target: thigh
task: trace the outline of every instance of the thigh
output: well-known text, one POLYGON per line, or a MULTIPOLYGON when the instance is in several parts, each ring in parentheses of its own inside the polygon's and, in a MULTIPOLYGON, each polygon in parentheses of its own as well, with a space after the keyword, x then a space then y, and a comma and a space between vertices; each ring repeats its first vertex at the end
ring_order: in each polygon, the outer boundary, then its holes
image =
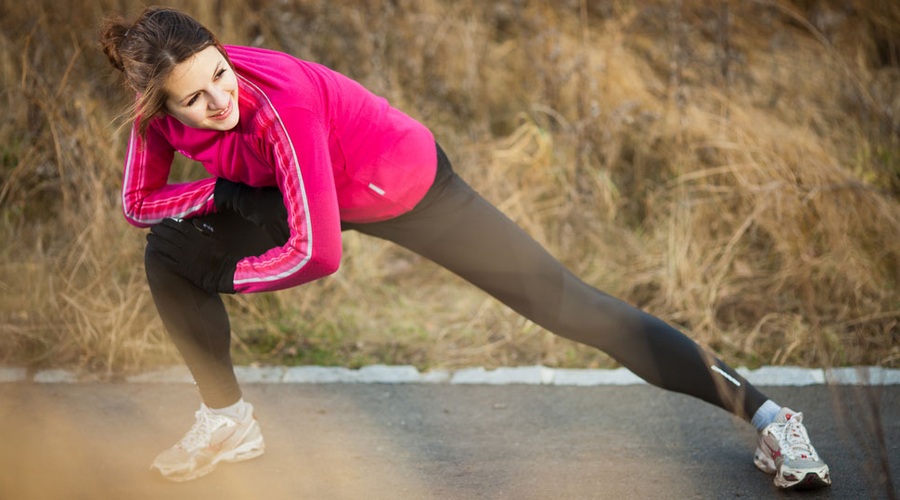
POLYGON ((530 319, 549 327, 559 315, 568 282, 574 278, 564 266, 516 224, 481 196, 460 178, 451 172, 437 184, 413 211, 391 220, 379 223, 351 226, 357 231, 394 242, 431 260, 477 286, 530 319))
POLYGON ((634 343, 628 339, 634 331, 646 329, 648 317, 635 308, 583 282, 513 221, 482 197, 448 168, 426 197, 413 211, 391 220, 372 224, 354 225, 349 228, 396 243, 433 261, 480 288, 537 324, 556 334, 603 349, 614 348, 621 343, 634 343))

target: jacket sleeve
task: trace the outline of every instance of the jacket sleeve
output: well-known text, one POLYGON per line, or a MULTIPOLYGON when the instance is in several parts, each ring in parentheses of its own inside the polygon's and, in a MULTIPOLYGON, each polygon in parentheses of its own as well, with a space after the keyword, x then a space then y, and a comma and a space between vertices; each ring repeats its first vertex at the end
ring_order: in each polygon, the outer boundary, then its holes
POLYGON ((275 164, 276 181, 285 199, 290 235, 284 246, 274 248, 259 256, 247 257, 238 262, 234 279, 235 290, 240 293, 272 291, 296 286, 335 273, 341 260, 341 238, 340 219, 329 150, 327 129, 318 117, 308 110, 294 108, 282 110, 276 114, 267 138, 275 164))
POLYGON ((141 138, 133 126, 131 133, 124 168, 124 174, 122 190, 122 205, 125 218, 131 224, 140 227, 147 227, 160 222, 166 217, 178 217, 185 218, 214 212, 213 194, 215 183, 215 177, 192 182, 168 184, 168 179, 174 155, 174 149, 162 135, 152 125, 148 130, 145 138, 141 138))

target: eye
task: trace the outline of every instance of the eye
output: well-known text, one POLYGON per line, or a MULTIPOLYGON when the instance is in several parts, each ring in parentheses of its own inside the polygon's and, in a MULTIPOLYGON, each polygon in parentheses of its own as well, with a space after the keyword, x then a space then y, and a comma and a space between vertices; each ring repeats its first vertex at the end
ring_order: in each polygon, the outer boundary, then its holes
POLYGON ((195 95, 190 98, 190 99, 186 104, 186 106, 190 107, 191 106, 194 104, 195 104, 199 97, 199 94, 195 94, 195 95))
POLYGON ((220 71, 216 73, 215 78, 218 79, 222 77, 227 70, 228 69, 221 69, 220 71))

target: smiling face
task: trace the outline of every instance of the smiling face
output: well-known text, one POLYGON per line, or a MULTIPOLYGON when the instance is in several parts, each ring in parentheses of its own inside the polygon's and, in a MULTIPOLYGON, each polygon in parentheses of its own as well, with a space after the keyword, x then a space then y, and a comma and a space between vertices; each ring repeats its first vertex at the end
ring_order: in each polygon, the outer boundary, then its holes
POLYGON ((237 77, 226 59, 215 46, 209 46, 175 66, 166 80, 164 88, 168 97, 166 101, 166 109, 169 114, 187 126, 195 128, 225 131, 233 128, 237 125, 239 118, 237 77))

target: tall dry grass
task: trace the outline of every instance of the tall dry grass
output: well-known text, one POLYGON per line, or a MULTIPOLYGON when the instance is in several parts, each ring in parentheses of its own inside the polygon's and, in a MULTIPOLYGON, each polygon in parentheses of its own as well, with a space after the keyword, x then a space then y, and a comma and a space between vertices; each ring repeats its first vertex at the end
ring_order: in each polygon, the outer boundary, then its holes
MULTIPOLYGON (((436 0, 220 1, 172 1, 212 27, 226 43, 261 45, 319 61, 353 77, 432 127, 462 175, 591 283, 675 323, 737 365, 779 364, 900 366, 900 266, 900 6, 884 1, 847 3, 805 0, 588 2, 436 0)), ((136 15, 143 4, 136 1, 0 2, 0 91, 5 117, 0 124, 0 271, 0 355, 2 362, 38 366, 75 366, 109 377, 177 359, 153 311, 142 270, 143 232, 126 225, 117 199, 127 130, 117 118, 129 99, 94 43, 99 19, 106 14, 136 15)), ((345 234, 345 263, 336 276, 282 293, 229 298, 240 362, 345 364, 412 363, 421 367, 544 363, 559 366, 610 366, 606 356, 546 333, 440 269, 403 250, 354 234, 345 234)), ((179 177, 202 175, 193 164, 179 162, 179 177)))

